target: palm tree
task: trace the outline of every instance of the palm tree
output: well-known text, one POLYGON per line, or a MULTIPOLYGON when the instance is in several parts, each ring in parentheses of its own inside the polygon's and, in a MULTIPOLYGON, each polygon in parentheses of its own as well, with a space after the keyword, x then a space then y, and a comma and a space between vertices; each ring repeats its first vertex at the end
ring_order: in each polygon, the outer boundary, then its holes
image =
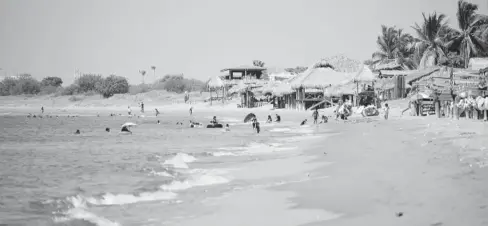
POLYGON ((381 35, 377 37, 377 43, 379 50, 372 54, 372 61, 367 63, 376 64, 380 64, 389 63, 394 61, 401 65, 402 67, 411 69, 416 67, 413 61, 410 57, 412 53, 409 48, 414 39, 410 34, 404 33, 402 29, 398 29, 398 30, 394 27, 388 27, 382 24, 382 30, 381 35))
POLYGON ((396 46, 395 52, 395 56, 397 63, 401 65, 405 68, 408 69, 414 69, 418 67, 418 63, 414 60, 413 55, 413 50, 412 46, 415 39, 414 40, 413 36, 407 33, 403 32, 403 29, 397 29, 396 32, 395 46, 396 46))
POLYGON ((388 61, 394 60, 394 52, 396 48, 395 40, 396 36, 396 31, 394 27, 388 27, 384 25, 382 25, 382 30, 381 35, 377 37, 377 42, 376 40, 379 50, 379 51, 374 52, 372 55, 373 63, 385 63, 388 61))
POLYGON ((142 78, 142 84, 144 84, 144 77, 146 73, 146 71, 144 70, 140 70, 139 73, 141 74, 142 78))
POLYGON ((438 14, 434 12, 427 17, 423 13, 423 23, 420 25, 416 23, 412 28, 414 29, 418 36, 414 46, 415 50, 415 55, 420 58, 419 67, 421 69, 439 64, 446 60, 445 41, 443 37, 448 33, 449 29, 447 26, 446 17, 444 14, 438 14))
POLYGON ((254 60, 253 63, 254 66, 260 67, 264 67, 265 63, 262 61, 258 60, 254 60))
POLYGON ((156 66, 151 66, 151 70, 153 70, 153 75, 156 79, 155 69, 156 71, 156 66))
POLYGON ((481 51, 482 52, 488 51, 488 41, 485 39, 483 39, 475 33, 481 31, 482 25, 487 24, 486 16, 476 14, 478 7, 476 4, 470 3, 463 0, 459 0, 458 5, 457 14, 456 14, 458 22, 459 30, 452 29, 450 32, 452 37, 447 44, 450 50, 455 50, 459 52, 464 62, 464 67, 467 69, 470 57, 479 55, 481 51))

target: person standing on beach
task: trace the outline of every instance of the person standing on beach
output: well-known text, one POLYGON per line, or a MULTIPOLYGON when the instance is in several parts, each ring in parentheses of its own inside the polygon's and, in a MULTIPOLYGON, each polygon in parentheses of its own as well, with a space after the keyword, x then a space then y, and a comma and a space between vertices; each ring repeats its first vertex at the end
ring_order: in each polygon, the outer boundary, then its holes
POLYGON ((388 103, 385 103, 384 106, 384 110, 383 108, 384 112, 384 117, 386 121, 388 119, 389 109, 388 103))
POLYGON ((144 113, 144 104, 145 103, 141 102, 141 113, 144 113))
POLYGON ((44 108, 45 107, 41 106, 41 111, 42 115, 44 112, 44 108))
POLYGON ((191 105, 189 110, 190 116, 192 116, 193 108, 191 105))
POLYGON ((160 114, 157 108, 155 108, 156 117, 160 114))
POLYGON ((129 105, 128 107, 128 114, 130 117, 131 113, 131 109, 129 105))
POLYGON ((318 109, 316 108, 312 115, 314 120, 314 124, 315 124, 319 123, 317 122, 319 114, 318 111, 318 109))

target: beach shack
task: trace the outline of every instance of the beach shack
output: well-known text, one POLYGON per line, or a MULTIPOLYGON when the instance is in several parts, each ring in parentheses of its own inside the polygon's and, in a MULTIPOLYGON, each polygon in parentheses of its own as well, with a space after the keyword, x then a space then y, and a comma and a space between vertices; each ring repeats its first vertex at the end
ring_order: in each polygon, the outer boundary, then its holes
POLYGON ((219 91, 222 94, 220 98, 221 98, 223 103, 225 102, 225 84, 219 76, 213 76, 207 81, 206 85, 208 90, 210 94, 210 102, 212 106, 212 104, 214 100, 219 100, 219 91), (216 93, 216 97, 212 97, 212 92, 214 92, 216 93))
POLYGON ((240 66, 238 67, 226 68, 221 70, 221 72, 227 72, 227 76, 226 74, 224 78, 225 80, 254 79, 262 79, 266 68, 257 66, 240 66))
POLYGON ((311 107, 322 107, 316 105, 318 104, 329 105, 333 102, 325 96, 326 89, 336 85, 342 84, 347 78, 346 73, 340 72, 335 71, 329 64, 318 64, 312 69, 307 71, 303 74, 298 77, 290 83, 291 87, 296 90, 296 99, 297 101, 296 106, 298 110, 305 110, 311 107))
POLYGON ((274 97, 274 107, 277 108, 295 109, 297 108, 297 104, 296 90, 292 88, 290 83, 298 77, 298 74, 294 77, 290 78, 274 87, 272 90, 272 94, 274 97))

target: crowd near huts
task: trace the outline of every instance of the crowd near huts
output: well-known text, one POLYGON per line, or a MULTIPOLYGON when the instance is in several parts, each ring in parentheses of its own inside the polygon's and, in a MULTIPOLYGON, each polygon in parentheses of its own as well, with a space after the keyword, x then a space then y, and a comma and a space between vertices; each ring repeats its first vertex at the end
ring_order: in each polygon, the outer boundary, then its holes
POLYGON ((210 78, 207 84, 210 91, 215 95, 211 97, 210 102, 230 100, 236 98, 240 99, 239 107, 248 108, 259 107, 265 104, 271 104, 276 108, 299 110, 312 110, 318 108, 327 108, 341 103, 348 102, 354 106, 365 105, 361 101, 369 98, 371 104, 381 107, 381 102, 398 99, 408 98, 411 106, 409 114, 418 116, 436 114, 440 117, 462 117, 482 119, 487 117, 488 101, 486 87, 486 77, 488 73, 488 60, 479 58, 471 58, 468 68, 462 69, 445 66, 435 66, 412 70, 405 70, 394 63, 367 65, 340 55, 319 60, 302 72, 285 71, 268 72, 267 68, 258 66, 245 66, 223 69, 224 74, 210 78))
POLYGON ((468 118, 488 120, 488 104, 487 87, 488 65, 488 15, 479 14, 477 5, 466 0, 458 0, 457 5, 456 20, 448 21, 444 14, 436 13, 424 14, 420 23, 413 23, 414 36, 399 28, 382 25, 376 43, 378 48, 371 58, 362 63, 341 55, 322 59, 308 67, 287 68, 294 70, 276 71, 267 70, 262 62, 252 65, 221 70, 228 73, 220 77, 228 90, 226 96, 241 97, 240 107, 258 107, 266 103, 272 104, 276 108, 282 108, 300 110, 308 110, 328 107, 346 102, 355 105, 380 107, 381 102, 399 99, 409 100, 404 112, 417 116, 434 114, 438 117, 468 118))

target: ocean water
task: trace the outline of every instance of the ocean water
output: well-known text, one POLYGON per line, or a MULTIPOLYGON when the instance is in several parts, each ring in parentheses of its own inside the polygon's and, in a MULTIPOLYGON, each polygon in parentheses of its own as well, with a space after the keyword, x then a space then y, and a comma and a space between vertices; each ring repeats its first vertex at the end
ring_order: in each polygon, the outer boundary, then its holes
MULTIPOLYGON (((313 138, 310 134, 316 133, 317 127, 299 127, 289 124, 266 125, 260 134, 254 134, 250 126, 232 118, 224 118, 223 122, 232 124, 231 133, 220 129, 190 128, 186 125, 176 125, 177 116, 160 117, 161 124, 157 124, 154 117, 137 118, 117 117, 54 117, 32 118, 5 114, 0 116, 0 201, 0 223, 12 225, 176 225, 179 219, 205 213, 201 203, 209 197, 217 197, 223 193, 255 186, 266 186, 233 177, 233 171, 254 162, 300 154, 298 142, 313 138), (121 124, 128 121, 137 123, 132 135, 122 135, 118 133, 121 124), (78 136, 73 133, 78 129, 82 132, 78 136), (105 128, 111 128, 111 132, 105 132, 105 128)), ((196 121, 207 122, 210 117, 203 117, 196 121)))

